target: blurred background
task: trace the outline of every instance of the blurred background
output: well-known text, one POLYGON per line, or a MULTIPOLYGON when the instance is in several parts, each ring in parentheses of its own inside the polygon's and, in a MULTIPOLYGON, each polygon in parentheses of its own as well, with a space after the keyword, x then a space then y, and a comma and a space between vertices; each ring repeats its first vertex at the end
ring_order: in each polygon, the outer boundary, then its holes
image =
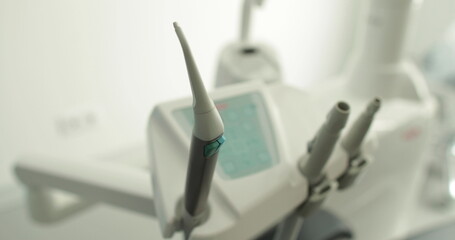
MULTIPOLYGON (((23 200, 24 191, 13 176, 12 168, 14 160, 25 154, 42 154, 58 156, 85 156, 102 157, 107 153, 144 142, 146 122, 151 110, 156 103, 190 94, 179 46, 171 23, 177 20, 184 29, 207 86, 213 88, 217 61, 221 48, 238 38, 241 0, 138 0, 134 1, 68 0, 0 0, 0 239, 92 239, 96 238, 125 239, 151 239, 159 230, 153 219, 105 206, 52 226, 38 226, 27 217, 23 200)), ((280 59, 285 82, 300 87, 331 79, 342 69, 352 48, 361 0, 317 0, 289 0, 285 1, 267 0, 262 8, 254 12, 252 39, 266 41, 275 48, 280 59)), ((432 48, 439 43, 455 18, 455 0, 428 0, 423 2, 420 11, 415 15, 407 51, 418 63, 425 63, 425 58, 432 48)))

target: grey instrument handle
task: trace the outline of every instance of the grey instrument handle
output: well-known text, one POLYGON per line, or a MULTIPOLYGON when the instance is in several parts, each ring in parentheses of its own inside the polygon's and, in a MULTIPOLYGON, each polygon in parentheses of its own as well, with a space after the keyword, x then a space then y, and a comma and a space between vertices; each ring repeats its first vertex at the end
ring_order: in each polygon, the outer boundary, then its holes
POLYGON ((310 143, 308 149, 308 153, 304 157, 304 159, 300 159, 299 164, 302 173, 307 177, 311 184, 319 180, 323 168, 329 159, 336 143, 342 130, 346 124, 349 115, 350 109, 349 105, 344 102, 338 102, 329 113, 326 120, 319 130, 314 138, 310 143))
POLYGON ((202 214, 207 207, 207 201, 214 172, 216 166, 219 148, 222 145, 223 137, 221 136, 214 141, 204 141, 193 136, 190 148, 190 155, 187 173, 187 177, 185 191, 185 208, 190 215, 195 216, 202 214), (216 145, 214 148, 210 149, 211 145, 216 145))
POLYGON ((381 100, 379 98, 375 98, 369 103, 367 107, 360 115, 356 120, 348 132, 345 136, 341 141, 341 145, 347 152, 350 159, 357 157, 359 154, 359 150, 364 139, 373 121, 374 117, 376 113, 379 109, 381 104, 381 100))

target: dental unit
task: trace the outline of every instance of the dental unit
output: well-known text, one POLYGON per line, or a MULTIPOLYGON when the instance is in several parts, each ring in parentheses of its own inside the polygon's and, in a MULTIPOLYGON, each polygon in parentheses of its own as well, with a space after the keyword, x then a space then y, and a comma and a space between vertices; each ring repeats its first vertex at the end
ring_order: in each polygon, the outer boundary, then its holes
POLYGON ((55 222, 70 216, 96 202, 103 202, 158 219, 163 238, 170 238, 183 231, 184 238, 197 240, 208 239, 259 239, 263 233, 276 228, 275 240, 298 239, 306 219, 324 206, 349 222, 358 238, 376 240, 381 238, 367 238, 368 234, 389 239, 405 230, 396 228, 402 219, 397 211, 405 205, 405 193, 416 190, 410 184, 422 162, 419 157, 426 143, 435 108, 435 103, 418 70, 403 54, 404 39, 410 11, 414 6, 412 0, 369 0, 370 7, 359 38, 362 43, 343 73, 334 81, 301 90, 283 83, 277 61, 268 48, 249 42, 249 22, 251 7, 263 1, 245 0, 241 41, 228 46, 221 54, 215 91, 206 90, 188 42, 180 26, 174 22, 175 31, 183 52, 193 97, 156 104, 149 118, 145 149, 148 153, 148 164, 146 168, 113 164, 106 161, 64 161, 43 157, 26 157, 19 159, 16 165, 16 175, 29 189, 28 200, 33 219, 43 222, 55 222), (60 204, 50 189, 60 189, 74 194, 78 197, 60 204), (251 64, 240 70, 237 65, 245 60, 251 64), (380 225, 385 221, 395 222, 392 227, 380 225), (379 211, 388 211, 383 217, 377 217, 379 211))

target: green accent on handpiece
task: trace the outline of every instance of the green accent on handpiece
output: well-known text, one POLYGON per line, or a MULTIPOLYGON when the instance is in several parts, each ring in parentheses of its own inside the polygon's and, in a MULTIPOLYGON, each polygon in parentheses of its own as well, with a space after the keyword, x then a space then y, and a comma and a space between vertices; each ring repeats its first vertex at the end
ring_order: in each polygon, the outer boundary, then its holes
POLYGON ((204 157, 210 157, 216 153, 224 142, 225 142, 225 138, 223 135, 211 143, 206 145, 204 148, 204 157))
POLYGON ((223 145, 226 139, 223 134, 222 136, 217 139, 217 142, 221 145, 219 146, 220 148, 222 144, 223 145))

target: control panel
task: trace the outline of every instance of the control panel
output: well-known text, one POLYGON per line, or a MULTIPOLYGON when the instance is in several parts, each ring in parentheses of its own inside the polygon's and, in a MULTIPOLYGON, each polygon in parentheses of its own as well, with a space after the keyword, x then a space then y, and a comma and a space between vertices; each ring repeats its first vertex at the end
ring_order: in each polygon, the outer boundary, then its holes
MULTIPOLYGON (((220 151, 217 167, 217 172, 224 180, 240 178, 254 174, 270 168, 278 163, 279 159, 277 155, 276 145, 271 122, 263 98, 260 93, 254 92, 214 101, 225 125, 225 131, 224 136, 228 140, 220 151)), ((187 107, 174 110, 173 115, 184 132, 190 138, 194 121, 193 112, 191 107, 187 107)))

